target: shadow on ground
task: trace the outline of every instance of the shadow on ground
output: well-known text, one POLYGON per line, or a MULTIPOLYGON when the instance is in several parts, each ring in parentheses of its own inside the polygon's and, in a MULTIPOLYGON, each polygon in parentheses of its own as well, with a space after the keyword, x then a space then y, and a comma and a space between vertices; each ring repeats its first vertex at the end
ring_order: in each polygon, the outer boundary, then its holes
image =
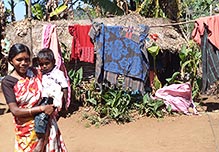
POLYGON ((210 112, 214 111, 219 110, 219 103, 212 102, 209 102, 205 103, 200 103, 200 106, 205 107, 206 107, 205 110, 206 112, 210 112))
POLYGON ((72 115, 74 112, 79 110, 79 108, 83 106, 82 102, 81 102, 77 100, 73 101, 72 100, 69 106, 68 110, 64 110, 64 109, 59 112, 59 117, 66 118, 72 115))

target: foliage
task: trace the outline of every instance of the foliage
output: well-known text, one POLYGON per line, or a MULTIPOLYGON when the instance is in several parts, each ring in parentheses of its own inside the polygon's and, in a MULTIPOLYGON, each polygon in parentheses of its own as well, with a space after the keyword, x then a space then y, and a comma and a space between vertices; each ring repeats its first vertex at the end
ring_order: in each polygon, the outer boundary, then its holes
POLYGON ((31 9, 32 9, 32 12, 35 18, 37 18, 39 20, 43 19, 44 14, 42 5, 38 4, 34 4, 36 5, 33 5, 31 9))
POLYGON ((136 4, 136 12, 137 12, 144 16, 153 17, 165 17, 165 16, 159 4, 159 0, 145 0, 142 2, 139 0, 135 0, 136 4))
POLYGON ((193 41, 191 40, 188 45, 189 46, 183 45, 181 50, 179 54, 180 60, 181 71, 173 74, 172 78, 170 78, 166 79, 169 85, 170 84, 178 82, 176 83, 182 83, 187 82, 189 81, 192 87, 192 95, 193 99, 198 96, 200 91, 201 85, 200 86, 201 80, 201 78, 199 70, 200 69, 201 57, 201 53, 200 49, 197 44, 193 41))
POLYGON ((73 89, 77 89, 75 88, 81 83, 83 76, 83 71, 82 67, 77 70, 71 70, 68 72, 69 76, 72 81, 72 83, 71 84, 73 89))
POLYGON ((92 6, 93 8, 97 10, 97 9, 101 9, 99 10, 102 16, 106 16, 107 14, 116 15, 122 15, 125 13, 120 9, 122 8, 120 8, 116 5, 115 1, 107 0, 82 0, 83 2, 88 4, 92 6))
POLYGON ((153 58, 153 62, 154 68, 153 66, 154 70, 154 79, 153 82, 154 80, 153 85, 152 87, 153 91, 154 92, 162 87, 162 85, 157 76, 156 63, 156 57, 158 54, 160 50, 160 47, 154 44, 155 45, 153 45, 147 49, 150 54, 151 54, 153 58))
POLYGON ((81 94, 81 90, 79 86, 83 78, 83 71, 82 66, 80 69, 76 70, 71 69, 68 73, 69 77, 71 81, 72 94, 74 94, 71 96, 75 97, 72 99, 77 100, 79 97, 80 99, 81 94))
MULTIPOLYGON (((76 98, 82 101, 84 106, 92 106, 98 114, 95 116, 90 116, 86 118, 92 120, 92 124, 100 123, 102 119, 106 119, 105 118, 114 120, 119 123, 122 123, 132 121, 131 113, 134 111, 139 111, 139 114, 158 118, 162 118, 164 115, 163 108, 164 110, 164 102, 156 99, 152 99, 148 94, 142 95, 141 93, 135 92, 129 90, 125 90, 122 86, 122 78, 118 80, 118 84, 115 86, 107 86, 103 85, 101 90, 97 89, 96 86, 95 80, 91 78, 89 82, 80 81, 82 80, 82 71, 79 69, 78 71, 70 70, 69 74, 72 81, 72 87, 74 91, 79 93, 73 94, 79 96, 83 96, 83 98, 76 98)), ((150 48, 149 47, 149 51, 155 59, 160 49, 158 46, 154 46, 150 48)), ((159 83, 159 80, 154 79, 159 83)))
POLYGON ((70 59, 71 51, 66 48, 68 48, 63 42, 59 42, 61 43, 61 46, 62 50, 61 48, 62 52, 62 56, 64 63, 66 63, 70 62, 70 59))
POLYGON ((67 9, 67 5, 63 4, 61 5, 56 8, 55 9, 55 10, 50 13, 50 17, 57 16, 58 15, 67 9))
POLYGON ((126 122, 130 121, 129 112, 128 108, 129 109, 131 98, 129 94, 123 90, 119 89, 118 90, 116 89, 109 88, 109 90, 104 90, 101 96, 103 100, 102 101, 103 106, 100 110, 100 113, 105 116, 107 116, 117 121, 117 122, 121 121, 125 121, 126 122))
MULTIPOLYGON (((77 13, 74 14, 78 14, 77 11, 81 11, 79 10, 75 11, 74 9, 76 4, 80 7, 84 9, 89 7, 89 12, 91 16, 96 17, 101 17, 113 15, 121 15, 134 11, 146 17, 159 17, 168 18, 177 21, 188 20, 195 19, 201 16, 209 16, 211 11, 210 10, 210 6, 216 8, 218 4, 218 0, 214 1, 215 0, 198 0, 200 1, 192 0, 171 0, 173 1, 165 0, 131 0, 127 1, 121 0, 63 0, 62 2, 53 0, 49 1, 41 0, 36 1, 31 1, 32 5, 32 13, 35 19, 45 19, 47 15, 51 17, 57 16, 53 19, 61 19, 66 15, 68 16, 72 10, 77 13), (121 8, 121 4, 128 6, 129 7, 125 9, 121 8), (61 13, 66 14, 64 15, 58 15, 61 13), (57 5, 50 5, 55 3, 57 5)), ((10 6, 11 10, 11 18, 14 18, 14 9, 17 4, 25 1, 27 7, 29 3, 29 0, 18 0, 14 1, 10 0, 7 0, 7 2, 10 6)), ((26 8, 26 12, 28 12, 28 8, 26 8)), ((27 13, 26 16, 27 18, 27 13)))
MULTIPOLYGON (((95 79, 91 79, 88 81, 82 80, 83 70, 81 69, 76 70, 78 71, 72 70, 69 71, 69 74, 73 91, 73 98, 79 100, 77 101, 83 102, 83 107, 92 107, 96 111, 92 115, 86 114, 84 118, 88 120, 92 125, 96 125, 105 124, 112 120, 116 121, 118 123, 122 123, 129 122, 133 120, 132 113, 136 111, 141 115, 152 117, 160 118, 164 117, 164 103, 163 101, 151 98, 148 94, 143 95, 139 92, 135 92, 128 90, 124 90, 121 85, 115 86, 105 86, 103 85, 101 90, 96 86, 95 79)), ((118 83, 122 83, 121 79, 118 83)))
POLYGON ((149 94, 145 94, 143 97, 143 100, 139 100, 141 101, 133 104, 137 107, 137 108, 139 112, 140 115, 141 113, 141 115, 145 114, 150 117, 153 117, 160 118, 164 117, 165 112, 161 110, 165 108, 165 105, 163 101, 161 100, 156 99, 152 99, 149 94))
POLYGON ((184 18, 186 15, 190 18, 188 19, 195 19, 202 16, 209 16, 210 14, 210 5, 213 4, 215 5, 214 0, 197 0, 199 1, 195 0, 183 0, 182 7, 182 14, 184 18))
POLYGON ((93 79, 91 79, 87 85, 84 82, 83 87, 83 88, 85 91, 86 98, 84 102, 85 102, 85 106, 90 105, 95 107, 98 106, 99 101, 100 103, 101 97, 101 91, 98 91, 95 86, 95 80, 93 79))

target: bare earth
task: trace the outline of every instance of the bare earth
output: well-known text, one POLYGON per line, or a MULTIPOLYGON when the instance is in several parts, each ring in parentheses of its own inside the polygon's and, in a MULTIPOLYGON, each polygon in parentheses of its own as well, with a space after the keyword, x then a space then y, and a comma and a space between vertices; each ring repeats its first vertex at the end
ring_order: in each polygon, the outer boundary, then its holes
MULTIPOLYGON (((186 116, 184 115, 172 117, 166 117, 162 119, 158 119, 145 117, 130 123, 123 125, 112 124, 104 126, 98 128, 94 126, 86 127, 81 115, 84 110, 81 110, 75 113, 68 118, 61 118, 58 123, 69 152, 218 152, 219 132, 219 113, 216 108, 213 112, 204 112, 199 115, 191 116, 186 116)), ((0 141, 0 152, 12 152, 14 144, 14 133, 11 113, 0 114, 0 128, 1 132, 0 141)), ((5 110, 6 105, 0 92, 0 112, 5 110)), ((217 104, 217 100, 211 97, 208 102, 212 102, 217 104)))

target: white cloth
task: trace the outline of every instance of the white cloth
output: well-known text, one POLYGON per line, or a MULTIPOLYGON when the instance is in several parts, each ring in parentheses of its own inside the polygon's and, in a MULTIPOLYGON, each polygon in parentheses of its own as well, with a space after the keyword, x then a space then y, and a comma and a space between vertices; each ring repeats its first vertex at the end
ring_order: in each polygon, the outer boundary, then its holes
POLYGON ((57 107, 62 107, 62 101, 63 93, 61 89, 64 88, 68 88, 68 83, 66 78, 65 77, 64 73, 61 70, 60 71, 56 65, 53 70, 51 72, 44 74, 43 73, 42 80, 42 87, 43 85, 42 97, 52 97, 54 99, 53 102, 54 106, 57 107))

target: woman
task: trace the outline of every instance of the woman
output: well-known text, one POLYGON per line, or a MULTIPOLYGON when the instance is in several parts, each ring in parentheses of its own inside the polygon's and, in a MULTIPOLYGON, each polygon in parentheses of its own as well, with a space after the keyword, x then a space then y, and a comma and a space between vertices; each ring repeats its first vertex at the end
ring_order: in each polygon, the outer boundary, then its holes
POLYGON ((31 54, 29 48, 23 44, 17 43, 12 46, 9 51, 8 58, 9 63, 14 67, 13 71, 3 79, 1 84, 2 88, 5 98, 10 110, 14 117, 15 129, 15 152, 67 152, 65 145, 62 140, 53 111, 54 111, 53 105, 37 106, 40 102, 42 92, 42 88, 41 75, 40 71, 30 67, 30 58, 31 54), (50 115, 50 119, 45 138, 38 138, 35 132, 34 127, 34 115, 40 113, 43 112, 50 115))

